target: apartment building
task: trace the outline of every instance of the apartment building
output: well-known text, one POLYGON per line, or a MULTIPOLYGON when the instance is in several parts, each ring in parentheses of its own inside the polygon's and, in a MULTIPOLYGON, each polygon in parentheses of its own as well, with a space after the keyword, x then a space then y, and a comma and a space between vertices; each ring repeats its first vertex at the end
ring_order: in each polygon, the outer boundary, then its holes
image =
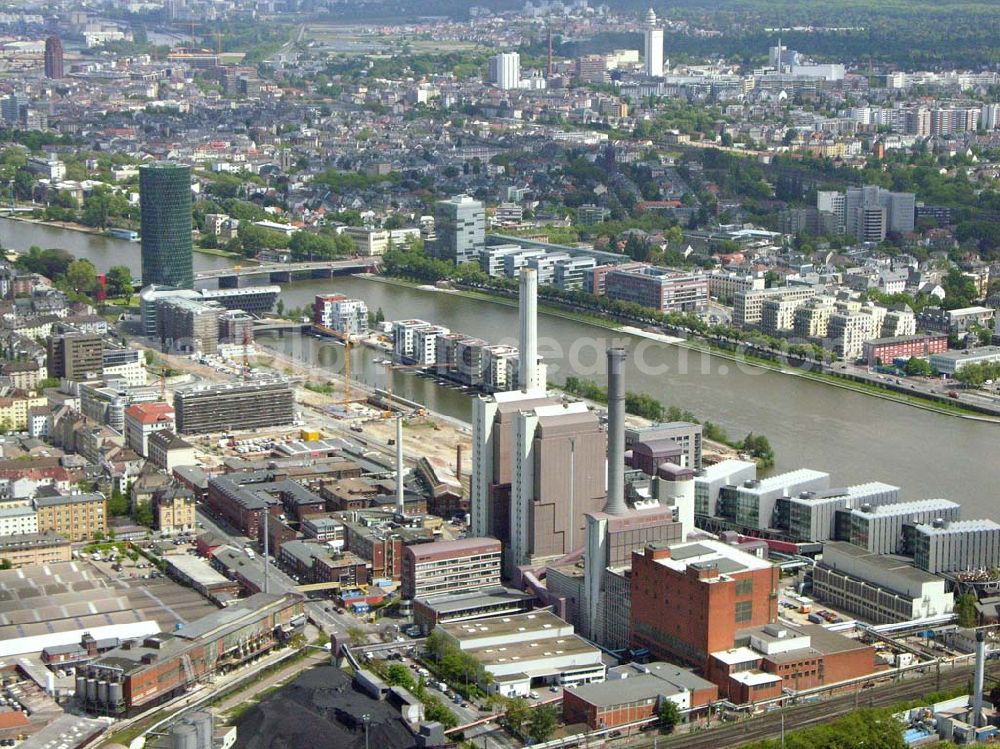
POLYGON ((56 494, 36 497, 33 501, 37 514, 38 532, 54 532, 72 542, 93 540, 96 534, 107 535, 107 501, 102 493, 77 493, 68 495, 56 494))

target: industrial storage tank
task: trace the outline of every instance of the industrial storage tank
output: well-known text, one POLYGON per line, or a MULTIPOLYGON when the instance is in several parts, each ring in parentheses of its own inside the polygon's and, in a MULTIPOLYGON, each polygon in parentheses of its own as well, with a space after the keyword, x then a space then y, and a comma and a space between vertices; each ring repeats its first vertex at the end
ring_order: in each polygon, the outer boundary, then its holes
POLYGON ((93 678, 88 678, 86 688, 86 698, 89 703, 95 703, 97 700, 97 680, 93 678))
POLYGON ((188 716, 188 721, 195 726, 197 734, 198 745, 198 749, 212 749, 213 729, 213 718, 210 713, 203 711, 197 711, 188 716))
POLYGON ((97 696, 99 704, 105 705, 108 703, 109 687, 107 680, 99 680, 97 687, 97 696))
POLYGON ((84 676, 76 675, 75 682, 76 698, 80 701, 85 700, 86 696, 86 679, 84 676))
POLYGON ((198 745, 197 730, 194 725, 185 722, 176 724, 171 730, 171 749, 198 749, 198 745))
POLYGON ((121 682, 111 682, 109 685, 109 704, 113 706, 121 704, 123 701, 123 688, 121 682))

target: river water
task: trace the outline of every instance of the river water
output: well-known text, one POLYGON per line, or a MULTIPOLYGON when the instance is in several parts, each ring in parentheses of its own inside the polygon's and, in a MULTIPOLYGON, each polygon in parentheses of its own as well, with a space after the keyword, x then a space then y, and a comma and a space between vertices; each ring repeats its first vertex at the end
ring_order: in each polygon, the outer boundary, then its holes
MULTIPOLYGON (((626 369, 627 389, 647 393, 667 405, 678 405, 740 437, 751 431, 767 435, 777 453, 777 471, 808 467, 829 472, 835 486, 880 479, 901 486, 906 499, 946 497, 964 503, 964 518, 1000 517, 996 491, 1000 483, 1000 462, 990 457, 997 446, 1000 426, 938 414, 796 377, 747 366, 542 313, 539 320, 540 350, 550 368, 549 379, 560 382, 570 373, 603 382, 603 352, 613 336, 631 349, 626 369)), ((337 292, 364 299, 372 311, 381 308, 387 319, 419 318, 494 342, 515 343, 518 316, 514 307, 353 277, 287 284, 282 295, 286 308, 308 306, 315 294, 337 292)), ((0 219, 0 241, 5 247, 58 246, 92 260, 99 269, 124 261, 138 271, 138 244, 0 219)), ((430 409, 468 420, 471 409, 468 396, 411 373, 392 372, 394 393, 425 403, 430 409)), ((340 372, 343 352, 339 345, 298 335, 272 339, 273 346, 340 372)), ((352 353, 352 378, 384 387, 387 369, 375 363, 378 353, 358 347, 352 353)), ((195 269, 202 270, 227 265, 225 259, 195 254, 195 269)))

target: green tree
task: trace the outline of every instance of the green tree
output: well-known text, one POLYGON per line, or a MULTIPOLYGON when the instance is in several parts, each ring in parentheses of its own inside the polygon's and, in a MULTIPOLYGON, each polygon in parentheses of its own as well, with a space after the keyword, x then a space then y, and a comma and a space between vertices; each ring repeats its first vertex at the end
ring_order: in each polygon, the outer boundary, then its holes
POLYGON ((388 682, 393 685, 400 686, 412 692, 417 687, 411 671, 407 667, 400 663, 392 663, 386 667, 384 676, 388 682))
POLYGON ((955 601, 954 609, 958 619, 958 626, 967 628, 976 626, 977 620, 977 615, 976 608, 977 598, 973 592, 960 594, 955 601))
POLYGON ((107 290, 110 296, 131 298, 133 290, 132 279, 132 272, 127 266, 121 265, 112 266, 107 272, 106 277, 106 282, 107 290))
POLYGON ((917 357, 910 357, 903 367, 904 371, 907 376, 933 376, 933 370, 929 362, 925 359, 917 357))
POLYGON ((540 743, 548 740, 554 731, 558 724, 558 715, 555 707, 551 705, 541 705, 535 707, 532 711, 528 722, 527 731, 528 736, 534 743, 540 743))
POLYGON ((672 733, 674 729, 681 721, 681 715, 678 707, 676 703, 669 699, 663 699, 658 714, 660 724, 668 733, 672 733))
POLYGON ((80 294, 91 295, 97 290, 97 273, 95 267, 89 260, 79 259, 70 263, 63 277, 63 283, 69 289, 80 294))
POLYGON ((27 253, 20 256, 17 261, 17 265, 27 271, 40 274, 50 279, 54 279, 65 273, 68 267, 74 260, 74 256, 65 250, 54 248, 44 250, 37 246, 32 246, 27 253))
POLYGON ((509 730, 515 733, 520 733, 522 729, 531 717, 532 711, 530 703, 522 697, 508 699, 504 713, 504 719, 509 730))
POLYGON ((134 518, 137 524, 152 528, 154 525, 154 518, 151 503, 147 502, 138 505, 135 509, 134 514, 134 518))

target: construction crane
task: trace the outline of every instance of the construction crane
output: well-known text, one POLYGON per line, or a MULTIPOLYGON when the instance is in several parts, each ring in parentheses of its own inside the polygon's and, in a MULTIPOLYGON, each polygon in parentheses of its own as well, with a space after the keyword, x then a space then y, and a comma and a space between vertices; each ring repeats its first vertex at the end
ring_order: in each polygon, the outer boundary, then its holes
POLYGON ((317 331, 334 337, 341 341, 344 347, 344 367, 343 376, 344 380, 342 405, 367 399, 352 399, 351 394, 350 379, 351 355, 352 341, 348 335, 324 325, 314 323, 313 326, 317 331))
POLYGON ((244 380, 248 380, 250 377, 250 370, 249 351, 251 330, 250 326, 247 326, 244 331, 242 343, 242 376, 244 380))

